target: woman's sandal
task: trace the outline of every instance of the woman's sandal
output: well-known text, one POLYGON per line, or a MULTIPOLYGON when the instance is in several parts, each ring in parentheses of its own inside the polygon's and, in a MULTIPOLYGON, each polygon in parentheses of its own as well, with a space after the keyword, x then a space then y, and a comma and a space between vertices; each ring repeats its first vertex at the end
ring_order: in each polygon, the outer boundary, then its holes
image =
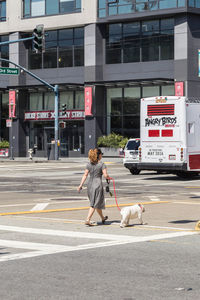
POLYGON ((89 221, 86 220, 85 223, 85 225, 90 226, 94 226, 94 224, 89 221))
POLYGON ((105 224, 105 222, 108 218, 108 216, 105 216, 103 220, 102 219, 102 224, 105 224))

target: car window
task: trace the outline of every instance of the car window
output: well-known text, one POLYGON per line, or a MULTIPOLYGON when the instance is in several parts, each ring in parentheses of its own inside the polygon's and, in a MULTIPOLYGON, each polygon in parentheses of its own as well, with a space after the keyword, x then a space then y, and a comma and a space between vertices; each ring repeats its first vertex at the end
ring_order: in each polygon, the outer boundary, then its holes
POLYGON ((126 146, 126 150, 138 150, 138 149, 140 145, 140 141, 138 140, 134 141, 128 141, 127 145, 126 146))

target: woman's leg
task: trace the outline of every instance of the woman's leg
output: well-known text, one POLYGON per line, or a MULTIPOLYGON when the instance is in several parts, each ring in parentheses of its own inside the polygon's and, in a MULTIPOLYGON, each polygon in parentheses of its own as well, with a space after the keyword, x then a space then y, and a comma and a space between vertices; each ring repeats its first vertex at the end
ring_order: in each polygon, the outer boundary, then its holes
POLYGON ((101 218, 103 222, 105 219, 104 215, 103 217, 102 209, 97 209, 96 207, 97 212, 101 218))
POLYGON ((88 213, 87 219, 86 222, 90 222, 91 219, 94 213, 95 209, 96 208, 90 207, 88 213))

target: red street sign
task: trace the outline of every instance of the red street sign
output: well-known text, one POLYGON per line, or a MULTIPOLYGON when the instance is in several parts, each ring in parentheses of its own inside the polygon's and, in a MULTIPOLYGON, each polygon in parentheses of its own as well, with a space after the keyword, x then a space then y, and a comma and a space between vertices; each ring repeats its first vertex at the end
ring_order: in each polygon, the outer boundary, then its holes
POLYGON ((184 83, 182 82, 175 82, 175 96, 184 96, 184 83))
POLYGON ((92 116, 92 87, 85 87, 85 116, 92 116))
POLYGON ((16 102, 16 91, 9 91, 9 118, 13 118, 17 116, 15 114, 16 102))

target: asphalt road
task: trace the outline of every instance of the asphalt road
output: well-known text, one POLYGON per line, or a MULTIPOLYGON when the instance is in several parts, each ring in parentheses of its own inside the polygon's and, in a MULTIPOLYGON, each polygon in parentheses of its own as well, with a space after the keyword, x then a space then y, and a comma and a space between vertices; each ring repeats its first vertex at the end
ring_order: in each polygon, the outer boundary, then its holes
MULTIPOLYGON (((136 176, 130 174, 128 170, 123 167, 121 159, 112 159, 104 158, 108 168, 109 175, 114 178, 118 203, 120 207, 126 206, 136 203, 143 203, 146 209, 143 218, 147 225, 139 225, 137 220, 133 220, 129 227, 120 229, 120 214, 114 198, 106 194, 106 214, 109 218, 105 225, 101 224, 98 215, 94 215, 95 226, 89 227, 84 225, 88 207, 86 187, 79 195, 76 190, 83 174, 87 159, 69 160, 58 162, 41 162, 37 163, 18 161, 0 163, 0 252, 1 280, 0 299, 86 299, 117 299, 122 300, 159 299, 199 299, 200 289, 200 275, 198 254, 200 246, 199 231, 195 231, 195 224, 200 218, 200 177, 190 180, 182 180, 174 175, 165 174, 159 175, 154 172, 143 172, 136 176)), ((110 183, 110 188, 113 194, 113 187, 110 183)))

